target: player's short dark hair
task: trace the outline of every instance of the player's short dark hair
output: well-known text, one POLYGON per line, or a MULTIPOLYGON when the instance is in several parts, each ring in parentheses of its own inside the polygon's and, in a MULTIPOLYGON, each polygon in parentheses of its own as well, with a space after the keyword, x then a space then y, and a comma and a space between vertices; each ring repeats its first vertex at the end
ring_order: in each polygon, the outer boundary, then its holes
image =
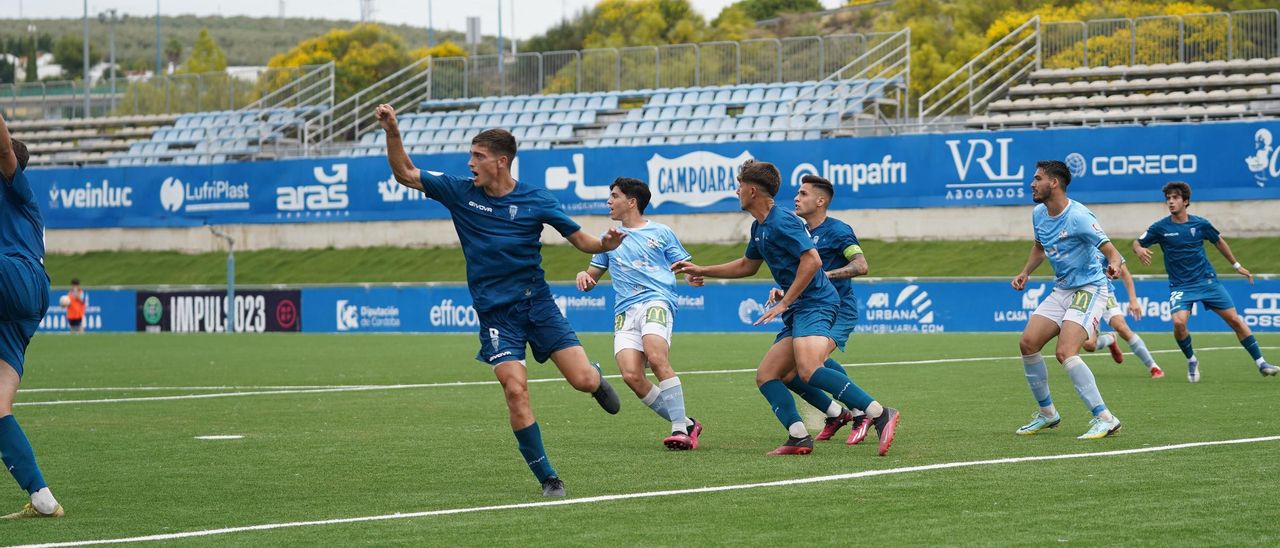
POLYGON ((651 191, 646 183, 637 179, 628 177, 617 177, 610 186, 610 190, 617 188, 619 192, 628 198, 635 199, 638 211, 643 214, 651 198, 651 191))
POLYGON ((517 152, 517 142, 513 135, 508 131, 503 129, 496 128, 482 131, 472 139, 472 145, 479 145, 484 147, 489 151, 498 156, 506 156, 510 162, 514 160, 517 152))
POLYGON ((740 166, 738 177, 739 182, 754 184, 766 191, 772 197, 776 197, 779 190, 781 177, 778 169, 772 163, 748 160, 740 166))
POLYGON ((79 285, 80 283, 79 279, 77 278, 72 278, 71 280, 71 284, 74 285, 79 285))
POLYGON ((28 163, 30 155, 27 146, 21 141, 17 139, 11 138, 11 146, 17 159, 19 169, 24 171, 28 163))
POLYGON ((834 195, 834 187, 830 181, 822 177, 811 174, 801 177, 801 184, 808 184, 820 190, 827 195, 829 201, 834 195))
POLYGON ((1183 200, 1189 203, 1191 200, 1191 188, 1188 183, 1181 181, 1172 181, 1163 186, 1162 191, 1163 194, 1167 199, 1169 195, 1174 194, 1178 195, 1183 198, 1183 200))
POLYGON ((1037 169, 1041 170, 1048 176, 1055 178, 1062 182, 1063 187, 1069 186, 1071 179, 1071 174, 1070 170, 1064 162, 1056 160, 1043 160, 1036 163, 1037 169))

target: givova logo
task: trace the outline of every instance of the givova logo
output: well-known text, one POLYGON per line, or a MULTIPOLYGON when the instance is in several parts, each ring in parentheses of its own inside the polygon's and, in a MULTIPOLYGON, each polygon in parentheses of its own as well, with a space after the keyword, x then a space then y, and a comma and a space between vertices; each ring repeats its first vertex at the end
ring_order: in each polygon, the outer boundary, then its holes
POLYGON ((348 164, 332 164, 332 174, 322 166, 313 167, 314 184, 305 184, 294 186, 283 186, 277 189, 277 198, 276 205, 279 215, 286 218, 343 215, 349 215, 347 209, 349 204, 348 187, 348 164))
POLYGON ((932 302, 927 291, 915 284, 905 286, 895 297, 888 292, 873 293, 868 299, 863 322, 855 329, 859 331, 876 332, 943 332, 945 327, 934 323, 934 314, 931 309, 932 302))

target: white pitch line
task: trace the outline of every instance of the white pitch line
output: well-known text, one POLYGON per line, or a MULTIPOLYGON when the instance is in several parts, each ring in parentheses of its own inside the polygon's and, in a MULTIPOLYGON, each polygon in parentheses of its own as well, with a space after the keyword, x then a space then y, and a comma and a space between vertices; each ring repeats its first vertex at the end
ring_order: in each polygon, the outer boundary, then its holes
POLYGON ((56 388, 36 388, 22 389, 23 393, 60 392, 118 392, 141 391, 191 391, 214 390, 263 390, 267 389, 280 390, 294 390, 328 388, 339 386, 348 386, 361 387, 378 385, 283 385, 261 386, 243 386, 225 385, 223 386, 150 386, 128 387, 78 387, 56 388))
POLYGON ((765 482, 596 496, 524 503, 471 507, 322 520, 276 523, 121 538, 20 545, 10 548, 51 548, 173 540, 247 532, 330 525, 384 521, 483 512, 578 505, 627 500, 801 485, 883 476, 994 465, 1153 453, 1193 448, 1280 441, 1280 436, 1260 437, 1186 443, 1170 445, 1108 451, 991 459, 932 464, 765 482))
MULTIPOLYGON (((440 383, 378 385, 339 385, 317 388, 292 389, 285 387, 266 387, 262 390, 252 390, 206 394, 185 394, 181 395, 77 400, 58 400, 14 403, 14 406, 45 406, 187 400, 272 395, 329 393, 472 386, 498 385, 497 380, 487 381, 463 381, 440 383)), ((1011 360, 1019 359, 1006 356, 991 357, 955 358, 927 360, 858 363, 841 364, 846 367, 859 367, 897 365, 916 365, 1011 360)), ((706 375, 754 373, 756 368, 705 371, 683 371, 680 375, 706 375)), ((527 383, 561 382, 560 376, 547 378, 529 379, 527 383)), ((1207 347, 1196 350, 1200 352, 1236 349, 1240 347, 1207 347)), ((1151 351, 1155 353, 1182 352, 1176 349, 1151 351)), ((604 375, 609 379, 619 379, 621 375, 604 375)), ((1264 349, 1274 349, 1279 347, 1260 347, 1264 349)))

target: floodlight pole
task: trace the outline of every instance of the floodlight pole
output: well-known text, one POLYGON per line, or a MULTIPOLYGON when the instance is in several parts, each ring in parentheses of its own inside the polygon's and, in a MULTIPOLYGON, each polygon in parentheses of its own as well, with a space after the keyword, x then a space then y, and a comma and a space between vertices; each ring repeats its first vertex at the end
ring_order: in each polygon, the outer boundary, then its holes
POLYGON ((213 226, 209 226, 211 233, 215 236, 224 239, 228 245, 227 264, 226 322, 226 333, 235 333, 236 324, 235 295, 235 291, 234 287, 235 281, 234 240, 231 236, 213 226))

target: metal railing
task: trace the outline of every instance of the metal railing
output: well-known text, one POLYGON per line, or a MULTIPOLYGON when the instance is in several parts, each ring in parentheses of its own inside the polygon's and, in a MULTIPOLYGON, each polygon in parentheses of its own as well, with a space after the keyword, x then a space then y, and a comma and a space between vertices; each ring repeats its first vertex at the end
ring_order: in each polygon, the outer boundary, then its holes
POLYGON ((985 109, 986 104, 998 96, 1003 96, 1011 86, 1025 80, 1028 75, 1040 66, 1041 37, 1039 16, 1035 16, 1017 27, 925 93, 919 98, 918 118, 921 125, 934 123, 946 117, 961 115, 973 115, 985 109))
POLYGON ((1069 68, 1280 57, 1280 9, 1263 9, 1170 16, 1149 16, 1130 19, 1105 19, 1086 21, 1065 21, 1045 22, 1042 26, 1042 68, 1069 68))
MULTIPOLYGON (((837 69, 816 85, 805 89, 787 103, 789 129, 803 130, 823 126, 822 118, 835 113, 841 122, 845 119, 851 98, 859 98, 857 114, 862 114, 867 106, 865 99, 870 99, 874 102, 892 92, 897 95, 895 118, 904 118, 908 115, 910 76, 911 35, 909 27, 895 33, 882 33, 869 36, 874 45, 849 63, 837 69)), ((862 123, 861 117, 854 116, 854 129, 862 123)), ((877 116, 876 122, 886 121, 877 116)))
POLYGON ((375 125, 372 110, 379 104, 390 104, 399 111, 415 110, 420 102, 429 98, 435 84, 433 66, 436 62, 433 57, 425 57, 401 69, 333 106, 318 116, 316 126, 309 131, 304 145, 330 143, 343 140, 353 140, 365 130, 375 125))

